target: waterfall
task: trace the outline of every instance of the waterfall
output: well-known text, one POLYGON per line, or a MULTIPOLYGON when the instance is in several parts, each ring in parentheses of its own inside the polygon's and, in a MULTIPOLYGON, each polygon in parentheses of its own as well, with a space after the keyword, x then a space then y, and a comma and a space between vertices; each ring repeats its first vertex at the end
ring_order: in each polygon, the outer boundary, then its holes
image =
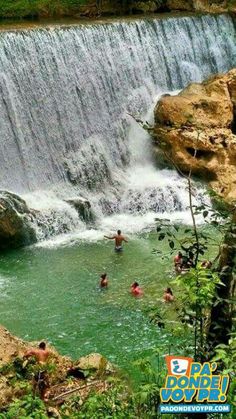
MULTIPOLYGON (((152 107, 158 94, 183 88, 191 81, 199 81, 213 73, 226 71, 236 65, 236 34, 233 19, 225 15, 215 16, 206 15, 197 17, 172 17, 165 19, 146 19, 134 21, 84 25, 65 28, 53 28, 0 33, 0 103, 1 125, 0 154, 0 188, 9 190, 27 197, 35 197, 34 208, 41 207, 39 195, 51 197, 44 211, 52 205, 51 194, 55 194, 56 208, 59 200, 79 195, 89 200, 98 217, 111 214, 144 214, 148 212, 183 211, 187 205, 184 181, 176 174, 167 170, 157 170, 154 164, 147 135, 141 132, 129 114, 137 116, 145 115, 152 107)), ((75 210, 72 215, 68 205, 69 224, 74 228, 77 223, 71 219, 77 216, 75 210)))

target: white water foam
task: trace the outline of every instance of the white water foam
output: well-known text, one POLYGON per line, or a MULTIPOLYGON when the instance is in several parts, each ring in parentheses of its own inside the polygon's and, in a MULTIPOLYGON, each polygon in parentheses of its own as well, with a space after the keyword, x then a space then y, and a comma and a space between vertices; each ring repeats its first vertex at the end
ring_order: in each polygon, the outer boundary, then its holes
MULTIPOLYGON (((235 26, 230 16, 208 16, 172 18, 164 20, 143 20, 102 25, 92 25, 67 29, 41 30, 1 34, 0 61, 0 112, 2 116, 2 133, 0 145, 0 170, 1 188, 25 195, 30 206, 37 210, 34 221, 38 239, 43 240, 51 237, 63 234, 72 235, 76 234, 92 239, 100 231, 108 229, 115 230, 119 227, 133 233, 153 227, 155 216, 171 218, 179 217, 187 224, 188 195, 185 180, 172 171, 157 170, 153 161, 150 139, 128 114, 138 117, 145 114, 154 102, 157 94, 182 88, 191 81, 199 81, 211 74, 226 71, 236 65, 235 26), (95 216, 94 233, 89 232, 76 211, 63 201, 78 195, 90 201, 95 216)), ((203 191, 196 189, 196 201, 201 203, 203 191)))

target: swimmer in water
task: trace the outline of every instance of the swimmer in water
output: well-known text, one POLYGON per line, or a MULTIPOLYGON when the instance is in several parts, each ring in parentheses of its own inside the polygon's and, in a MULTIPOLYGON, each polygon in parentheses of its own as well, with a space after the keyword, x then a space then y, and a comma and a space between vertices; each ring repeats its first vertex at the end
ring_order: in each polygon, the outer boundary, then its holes
POLYGON ((103 289, 107 288, 108 286, 108 281, 107 274, 105 273, 101 275, 100 280, 100 288, 103 289))
POLYGON ((173 293, 170 287, 168 287, 164 292, 163 298, 165 302, 172 302, 174 299, 173 293))
POLYGON ((143 292, 141 288, 140 287, 138 282, 134 282, 131 286, 131 294, 136 297, 142 296, 143 294, 143 292))
POLYGON ((118 230, 116 235, 110 236, 112 237, 106 236, 104 236, 106 239, 115 240, 115 251, 118 252, 122 252, 123 249, 122 244, 124 242, 128 243, 128 242, 125 237, 121 234, 121 230, 118 230))

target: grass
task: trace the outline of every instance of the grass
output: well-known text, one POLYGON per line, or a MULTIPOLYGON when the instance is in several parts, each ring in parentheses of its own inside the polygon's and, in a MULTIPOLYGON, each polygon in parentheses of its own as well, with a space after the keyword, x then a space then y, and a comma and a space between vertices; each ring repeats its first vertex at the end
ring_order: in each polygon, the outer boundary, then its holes
POLYGON ((79 10, 80 6, 86 3, 86 0, 0 0, 0 18, 15 18, 34 17, 38 17, 42 16, 47 17, 51 17, 60 15, 70 15, 77 12, 79 10))

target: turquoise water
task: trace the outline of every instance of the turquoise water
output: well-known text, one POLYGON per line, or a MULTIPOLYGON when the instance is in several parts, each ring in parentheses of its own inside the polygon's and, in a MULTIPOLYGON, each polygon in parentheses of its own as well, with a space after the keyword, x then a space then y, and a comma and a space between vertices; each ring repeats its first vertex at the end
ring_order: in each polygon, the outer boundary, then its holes
MULTIPOLYGON (((16 335, 30 341, 45 339, 55 346, 58 351, 75 359, 92 352, 99 352, 121 367, 131 368, 131 362, 147 355, 160 346, 162 354, 176 351, 176 345, 186 340, 186 332, 184 328, 177 336, 172 336, 169 329, 160 329, 150 322, 146 310, 150 307, 159 307, 166 319, 172 321, 172 328, 175 328, 176 313, 175 307, 178 302, 178 296, 181 291, 172 286, 177 302, 173 304, 166 304, 162 301, 163 291, 170 283, 174 274, 172 263, 173 256, 169 252, 168 245, 165 241, 159 242, 155 232, 131 236, 122 254, 115 254, 112 241, 105 240, 93 241, 76 240, 72 243, 58 246, 53 242, 43 247, 32 246, 0 255, 0 322, 16 335), (132 281, 138 281, 143 288, 144 296, 138 299, 131 296, 129 291, 132 281), (109 288, 103 291, 99 290, 99 279, 102 272, 107 272, 109 279, 109 288), (151 253, 154 248, 160 249, 165 257, 151 253)), ((212 257, 218 247, 215 247, 205 257, 212 257)), ((191 338, 187 345, 191 346, 191 338)))
POLYGON ((168 283, 167 263, 151 253, 157 242, 156 234, 152 233, 131 239, 125 247, 123 254, 115 254, 112 241, 85 242, 80 241, 72 246, 46 248, 34 247, 27 248, 0 255, 0 322, 15 334, 29 341, 47 339, 62 353, 77 358, 87 353, 100 352, 118 365, 127 365, 127 361, 137 359, 146 354, 152 349, 158 347, 158 343, 162 340, 164 332, 151 323, 143 309, 156 305, 163 306, 162 297, 164 288, 168 283), (144 291, 143 299, 136 299, 129 294, 130 284, 137 279, 144 291), (100 274, 106 271, 109 277, 109 289, 101 292, 98 287, 100 274))

